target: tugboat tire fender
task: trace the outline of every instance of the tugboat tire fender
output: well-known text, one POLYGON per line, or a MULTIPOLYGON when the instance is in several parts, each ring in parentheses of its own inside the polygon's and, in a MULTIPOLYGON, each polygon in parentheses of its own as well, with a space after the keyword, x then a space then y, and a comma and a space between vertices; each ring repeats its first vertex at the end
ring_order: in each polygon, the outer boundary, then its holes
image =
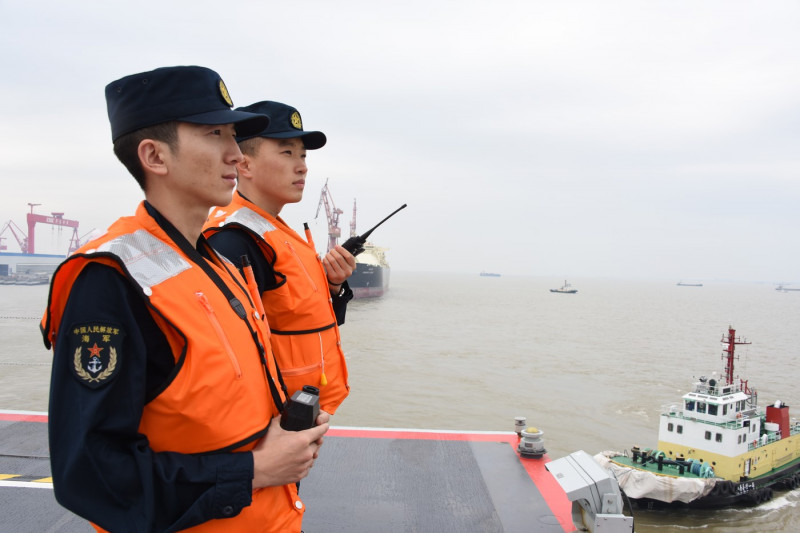
POLYGON ((716 497, 724 497, 730 495, 729 486, 729 481, 717 481, 711 491, 709 496, 716 497))
POLYGON ((752 498, 753 503, 758 504, 771 500, 773 496, 773 492, 771 488, 764 488, 754 492, 752 498))

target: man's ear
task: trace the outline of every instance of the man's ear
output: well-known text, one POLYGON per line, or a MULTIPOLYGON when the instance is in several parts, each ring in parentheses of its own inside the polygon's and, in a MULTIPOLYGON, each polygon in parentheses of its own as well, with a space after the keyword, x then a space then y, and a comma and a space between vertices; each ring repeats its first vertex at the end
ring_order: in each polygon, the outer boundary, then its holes
POLYGON ((138 154, 143 170, 147 173, 151 173, 157 175, 166 175, 168 170, 166 163, 165 152, 169 151, 169 146, 165 143, 151 139, 143 139, 138 146, 138 154))
POLYGON ((243 155, 242 159, 236 163, 239 178, 251 179, 252 177, 253 158, 250 155, 244 154, 243 155))

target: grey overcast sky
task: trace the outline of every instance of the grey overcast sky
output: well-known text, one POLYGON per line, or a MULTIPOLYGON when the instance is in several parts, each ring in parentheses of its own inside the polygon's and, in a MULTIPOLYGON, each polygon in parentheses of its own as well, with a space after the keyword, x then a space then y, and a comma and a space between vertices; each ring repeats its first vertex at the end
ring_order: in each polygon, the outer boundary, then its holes
MULTIPOLYGON (((325 148, 308 153, 309 173, 304 203, 284 209, 285 219, 298 229, 308 219, 318 243, 325 242, 324 214, 314 222, 322 186, 327 178, 347 234, 354 198, 358 201, 358 229, 363 231, 403 203, 409 207, 372 235, 375 243, 386 247, 394 270, 480 272, 573 278, 592 277, 800 282, 800 1, 670 1, 410 0, 399 2, 305 0, 301 2, 175 0, 124 2, 89 0, 70 2, 0 0, 0 107, 3 116, 0 132, 0 224, 10 219, 24 228, 29 201, 39 213, 61 212, 80 221, 81 236, 133 211, 143 194, 113 156, 104 100, 104 85, 124 75, 169 65, 198 64, 220 72, 237 106, 268 98, 289 103, 300 109, 306 129, 324 130, 329 140, 325 148)), ((67 242, 43 226, 35 237, 43 253, 67 242)), ((17 243, 6 233, 8 251, 18 251, 17 243)))

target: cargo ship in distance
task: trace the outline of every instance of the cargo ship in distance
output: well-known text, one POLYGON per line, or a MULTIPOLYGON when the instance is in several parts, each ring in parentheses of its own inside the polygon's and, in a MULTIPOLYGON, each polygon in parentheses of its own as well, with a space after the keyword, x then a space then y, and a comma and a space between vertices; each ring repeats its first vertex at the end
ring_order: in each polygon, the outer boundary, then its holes
POLYGON ((365 251, 356 257, 356 269, 348 281, 355 298, 380 297, 388 290, 391 270, 384 253, 389 249, 380 247, 368 242, 364 244, 365 251))
MULTIPOLYGON (((388 291, 391 269, 386 257, 387 248, 378 246, 368 241, 363 244, 364 251, 356 256, 356 270, 347 281, 356 299, 382 296, 388 291)), ((317 216, 324 205, 328 228, 328 240, 327 251, 337 245, 341 232, 339 224, 339 216, 344 212, 335 206, 327 181, 323 187, 317 211, 317 216)), ((353 214, 350 224, 350 237, 356 236, 356 202, 354 199, 353 208, 353 214)))

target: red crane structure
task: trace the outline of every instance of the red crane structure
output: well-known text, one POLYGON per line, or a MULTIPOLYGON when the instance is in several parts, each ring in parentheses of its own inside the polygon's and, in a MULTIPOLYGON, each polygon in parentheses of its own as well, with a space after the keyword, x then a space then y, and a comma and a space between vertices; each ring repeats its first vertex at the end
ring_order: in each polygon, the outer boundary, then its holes
POLYGON ((335 247, 341 234, 341 230, 339 226, 339 216, 344 212, 340 209, 336 208, 328 187, 328 182, 326 178, 326 182, 322 189, 320 199, 315 217, 315 220, 319 215, 320 210, 324 204, 328 227, 328 242, 327 251, 335 247))
MULTIPOLYGON (((62 212, 52 212, 51 216, 41 215, 33 212, 34 207, 41 204, 29 203, 30 211, 27 215, 27 221, 28 229, 27 236, 12 220, 8 221, 0 232, 0 236, 8 228, 19 244, 22 253, 29 254, 35 254, 35 227, 37 223, 42 223, 61 227, 69 227, 73 229, 72 235, 70 239, 68 254, 74 252, 80 245, 80 240, 78 234, 79 221, 65 219, 62 212)), ((0 249, 6 249, 7 247, 3 245, 0 249)))
POLYGON ((27 237, 24 232, 13 220, 9 220, 0 231, 0 251, 7 250, 7 246, 3 242, 6 238, 1 236, 7 230, 9 230, 19 244, 20 250, 24 252, 27 248, 27 237))

